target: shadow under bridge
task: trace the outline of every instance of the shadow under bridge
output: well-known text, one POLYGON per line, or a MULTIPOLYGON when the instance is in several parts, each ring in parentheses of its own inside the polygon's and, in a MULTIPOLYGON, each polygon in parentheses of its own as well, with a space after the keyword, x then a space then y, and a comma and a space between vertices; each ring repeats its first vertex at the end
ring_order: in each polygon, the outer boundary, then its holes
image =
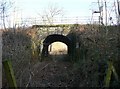
POLYGON ((54 43, 52 42, 58 42, 56 41, 62 42, 66 44, 68 48, 67 54, 70 55, 72 52, 72 42, 70 38, 66 36, 59 34, 51 34, 53 35, 48 35, 43 42, 42 56, 48 56, 49 54, 48 48, 50 44, 54 43))

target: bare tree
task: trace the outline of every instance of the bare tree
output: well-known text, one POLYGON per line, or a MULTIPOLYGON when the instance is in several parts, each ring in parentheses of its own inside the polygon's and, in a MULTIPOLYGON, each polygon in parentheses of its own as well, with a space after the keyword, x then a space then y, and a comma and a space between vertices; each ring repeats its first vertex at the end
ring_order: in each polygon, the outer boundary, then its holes
POLYGON ((48 8, 43 11, 43 15, 41 15, 43 23, 46 24, 54 25, 52 24, 54 24, 54 20, 56 16, 62 16, 63 14, 63 9, 58 7, 58 6, 52 4, 48 6, 48 8))
POLYGON ((118 0, 117 0, 118 8, 118 23, 120 26, 120 1, 118 0))
POLYGON ((0 13, 3 26, 6 31, 6 18, 9 16, 8 13, 13 4, 10 0, 9 1, 5 0, 0 0, 0 13))
MULTIPOLYGON (((63 16, 64 12, 63 14, 63 8, 61 8, 55 4, 51 4, 47 6, 49 7, 43 10, 43 14, 41 15, 40 15, 42 19, 43 24, 46 25, 53 25, 56 17, 58 16, 59 17, 63 16)), ((49 35, 49 30, 47 27, 47 35, 49 35)), ((52 45, 50 45, 50 50, 51 52, 52 45)))

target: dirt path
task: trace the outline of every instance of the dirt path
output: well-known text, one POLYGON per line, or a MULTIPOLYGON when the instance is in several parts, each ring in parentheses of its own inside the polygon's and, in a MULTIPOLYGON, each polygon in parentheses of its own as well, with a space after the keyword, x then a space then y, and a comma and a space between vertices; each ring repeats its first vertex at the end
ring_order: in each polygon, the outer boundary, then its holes
POLYGON ((76 86, 77 82, 75 77, 76 75, 76 73, 73 73, 72 69, 73 65, 71 62, 66 61, 62 60, 65 58, 65 55, 55 55, 57 56, 53 56, 51 57, 56 59, 50 60, 46 60, 42 62, 40 62, 34 65, 31 71, 32 71, 31 75, 32 75, 31 81, 28 86, 31 87, 65 87, 72 86, 76 86), (54 60, 57 59, 59 60, 54 60))

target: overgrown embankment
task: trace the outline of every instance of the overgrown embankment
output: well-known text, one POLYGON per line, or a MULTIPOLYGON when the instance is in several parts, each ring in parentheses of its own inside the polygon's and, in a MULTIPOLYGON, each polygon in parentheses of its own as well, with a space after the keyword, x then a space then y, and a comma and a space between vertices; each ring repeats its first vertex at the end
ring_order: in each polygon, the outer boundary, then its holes
MULTIPOLYGON (((2 61, 9 60, 12 62, 12 66, 14 71, 15 77, 17 80, 17 85, 19 86, 21 79, 22 78, 26 75, 27 78, 28 76, 28 75, 26 72, 25 74, 26 70, 24 69, 26 69, 30 66, 29 63, 31 60, 32 55, 31 46, 31 38, 30 36, 25 33, 27 32, 20 30, 22 31, 16 30, 15 34, 13 31, 9 30, 8 31, 4 31, 2 35, 3 44, 2 51, 2 61)), ((4 84, 7 84, 5 83, 4 83, 5 79, 5 75, 3 74, 3 81, 3 86, 7 86, 5 85, 4 84)), ((3 68, 3 73, 4 73, 4 69, 3 68)))
MULTIPOLYGON (((75 61, 75 67, 78 71, 79 68, 81 70, 83 75, 86 76, 83 80, 87 80, 88 86, 98 86, 103 87, 105 85, 104 80, 104 79, 106 75, 106 71, 108 67, 107 63, 109 60, 113 62, 113 66, 114 65, 118 75, 119 75, 120 78, 119 63, 120 63, 119 56, 120 58, 119 51, 120 53, 119 44, 120 46, 118 38, 119 39, 120 35, 118 34, 119 30, 117 26, 109 26, 105 27, 105 26, 92 25, 88 25, 84 26, 81 30, 81 26, 76 24, 77 25, 74 25, 72 29, 70 34, 72 34, 72 38, 74 42, 74 55, 72 60, 75 61)), ((115 84, 116 84, 120 85, 119 83, 114 81, 116 80, 110 80, 112 81, 111 86, 115 86, 115 84)))
MULTIPOLYGON (((3 32, 3 53, 2 55, 4 60, 8 59, 12 61, 13 67, 17 81, 17 85, 20 86, 26 86, 28 82, 30 77, 30 73, 29 68, 32 69, 31 66, 35 70, 31 72, 33 77, 32 76, 33 79, 31 83, 31 86, 44 86, 46 85, 51 86, 55 85, 56 86, 60 86, 58 85, 65 87, 65 86, 96 87, 103 87, 104 85, 104 79, 106 74, 106 70, 108 66, 107 63, 108 60, 112 60, 113 64, 114 65, 118 75, 120 76, 119 63, 120 65, 119 55, 120 57, 120 46, 118 38, 120 39, 119 33, 118 35, 119 29, 115 26, 108 26, 106 31, 106 26, 90 25, 80 25, 74 24, 76 25, 71 25, 67 31, 65 32, 69 32, 69 35, 66 35, 71 38, 73 45, 73 49, 72 62, 70 62, 70 66, 69 67, 69 63, 67 67, 67 63, 58 62, 54 62, 50 61, 52 65, 50 65, 46 66, 48 62, 37 62, 39 61, 34 62, 35 66, 37 65, 37 67, 35 67, 28 64, 31 63, 35 60, 38 60, 40 51, 37 47, 42 43, 41 40, 37 40, 42 36, 38 37, 43 33, 40 34, 38 30, 35 29, 23 31, 22 30, 16 31, 16 33, 9 31, 3 32), (51 85, 51 82, 53 82, 53 85, 51 85), (57 82, 54 80, 58 80, 57 82)), ((115 81, 114 76, 110 86, 119 86, 120 84, 119 83, 115 81)), ((5 76, 3 74, 3 81, 5 76)))

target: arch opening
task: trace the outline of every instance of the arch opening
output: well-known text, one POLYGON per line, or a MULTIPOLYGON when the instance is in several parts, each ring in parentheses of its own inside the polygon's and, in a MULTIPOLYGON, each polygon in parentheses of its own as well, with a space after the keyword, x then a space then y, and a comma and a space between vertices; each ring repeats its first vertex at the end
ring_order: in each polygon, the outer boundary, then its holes
MULTIPOLYGON (((58 34, 55 34, 47 36, 45 40, 44 39, 43 44, 42 55, 44 56, 48 56, 49 52, 49 45, 50 45, 55 42, 60 42, 61 42, 67 46, 67 54, 70 54, 72 50, 71 51, 72 45, 71 40, 66 36, 65 36, 58 34)), ((57 43, 55 43, 55 44, 56 44, 57 43)))
POLYGON ((65 43, 58 41, 51 43, 48 48, 48 51, 50 55, 58 55, 67 54, 68 52, 68 47, 65 43))

